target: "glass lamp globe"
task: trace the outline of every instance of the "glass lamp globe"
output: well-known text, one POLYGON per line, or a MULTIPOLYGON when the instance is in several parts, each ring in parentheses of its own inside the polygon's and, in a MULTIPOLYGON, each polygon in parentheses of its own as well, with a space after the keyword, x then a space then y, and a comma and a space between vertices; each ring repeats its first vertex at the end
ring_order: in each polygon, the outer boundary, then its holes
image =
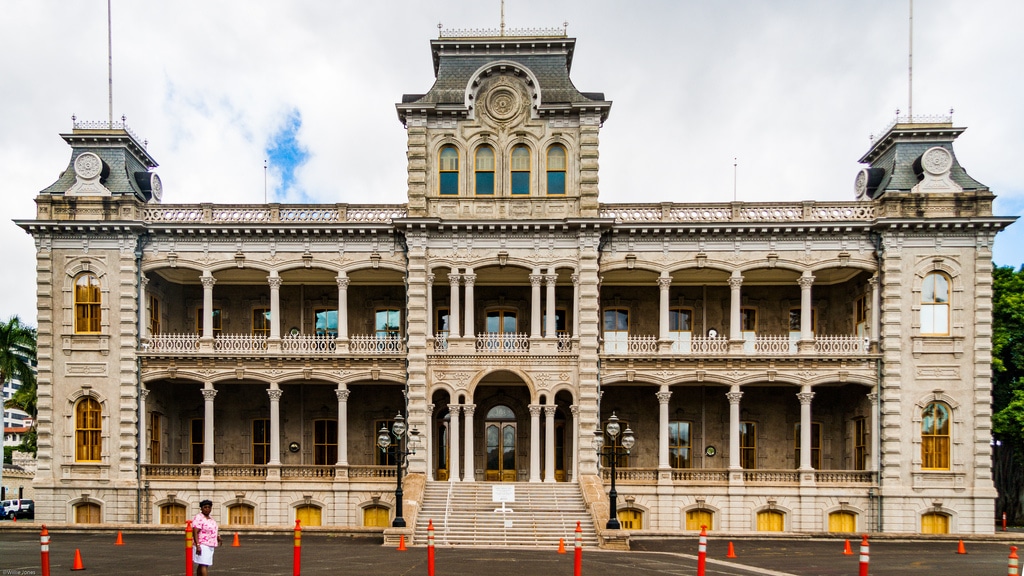
POLYGON ((633 433, 629 426, 627 426, 621 441, 621 445, 628 451, 634 446, 635 442, 635 438, 633 433))

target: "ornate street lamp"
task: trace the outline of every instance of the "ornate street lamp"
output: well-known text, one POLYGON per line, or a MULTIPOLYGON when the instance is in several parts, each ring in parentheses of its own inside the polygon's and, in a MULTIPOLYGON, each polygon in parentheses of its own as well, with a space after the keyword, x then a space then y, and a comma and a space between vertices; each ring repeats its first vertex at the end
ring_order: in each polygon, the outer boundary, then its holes
POLYGON ((411 437, 405 437, 407 426, 404 418, 400 412, 394 419, 394 422, 390 431, 383 425, 377 436, 377 444, 383 453, 387 453, 388 449, 392 443, 391 436, 393 435, 396 441, 395 459, 396 463, 396 474, 397 484, 395 493, 396 499, 396 513, 391 527, 407 527, 403 515, 403 503, 402 472, 403 466, 407 461, 407 456, 415 453, 415 446, 419 432, 414 429, 409 432, 411 437), (402 439, 406 439, 406 450, 402 449, 402 439))
POLYGON ((622 527, 617 517, 616 502, 617 498, 616 483, 616 467, 617 459, 620 454, 628 455, 635 442, 634 434, 628 425, 623 433, 620 442, 616 444, 616 439, 619 435, 621 427, 614 411, 606 425, 604 432, 599 429, 595 431, 594 446, 599 456, 610 456, 611 466, 611 488, 609 493, 610 505, 610 516, 606 525, 606 529, 618 530, 622 527), (606 450, 602 450, 604 446, 604 433, 611 438, 612 444, 606 450))

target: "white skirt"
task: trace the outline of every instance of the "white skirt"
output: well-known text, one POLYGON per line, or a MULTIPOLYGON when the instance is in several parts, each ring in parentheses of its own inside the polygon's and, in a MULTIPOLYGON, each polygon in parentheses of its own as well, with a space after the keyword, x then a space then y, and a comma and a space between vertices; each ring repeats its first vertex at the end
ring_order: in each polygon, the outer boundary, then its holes
POLYGON ((204 545, 200 545, 198 554, 193 546, 193 562, 200 565, 211 566, 213 561, 214 547, 204 545))

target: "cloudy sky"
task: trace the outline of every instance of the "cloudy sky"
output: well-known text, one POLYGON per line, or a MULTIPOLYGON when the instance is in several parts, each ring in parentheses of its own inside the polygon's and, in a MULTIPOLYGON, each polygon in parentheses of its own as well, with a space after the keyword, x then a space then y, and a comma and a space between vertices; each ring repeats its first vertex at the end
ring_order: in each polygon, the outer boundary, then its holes
MULTIPOLYGON (((908 106, 908 0, 505 0, 508 27, 567 27, 578 41, 571 74, 580 91, 604 92, 615 104, 601 134, 601 199, 606 202, 731 201, 736 157, 736 195, 740 201, 851 200, 858 159, 899 109, 905 114, 908 106)), ((501 0, 382 0, 375 2, 336 0, 113 0, 114 116, 124 116, 160 164, 165 203, 263 203, 265 159, 270 161, 266 198, 272 202, 401 203, 406 199, 405 133, 394 110, 403 93, 425 93, 434 81, 428 40, 437 36, 439 22, 447 29, 498 28, 501 0)), ((1 261, 9 279, 0 288, 0 318, 15 314, 35 325, 34 248, 30 237, 9 221, 34 217, 34 197, 66 168, 71 151, 57 134, 70 130, 73 113, 81 120, 107 119, 107 13, 105 0, 4 0, 0 29, 0 180, 7 222, 0 222, 1 261)), ((1023 2, 1016 0, 918 0, 914 7, 914 115, 953 113, 955 125, 969 127, 954 148, 963 167, 997 194, 996 213, 1015 216, 1024 212, 1024 179, 1019 168, 1024 148, 1023 2)), ((994 256, 999 265, 1024 264, 1024 222, 999 235, 994 256)))

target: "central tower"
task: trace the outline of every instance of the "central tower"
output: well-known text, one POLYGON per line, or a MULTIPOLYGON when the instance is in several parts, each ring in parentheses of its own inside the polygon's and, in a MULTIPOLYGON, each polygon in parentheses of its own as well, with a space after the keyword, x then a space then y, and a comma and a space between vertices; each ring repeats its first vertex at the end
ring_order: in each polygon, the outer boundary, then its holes
POLYGON ((409 216, 476 220, 555 219, 598 216, 598 157, 599 131, 612 105, 601 93, 578 92, 569 77, 576 40, 567 37, 562 29, 488 35, 484 32, 443 31, 431 44, 436 82, 426 94, 405 95, 396 109, 407 130, 409 216))

